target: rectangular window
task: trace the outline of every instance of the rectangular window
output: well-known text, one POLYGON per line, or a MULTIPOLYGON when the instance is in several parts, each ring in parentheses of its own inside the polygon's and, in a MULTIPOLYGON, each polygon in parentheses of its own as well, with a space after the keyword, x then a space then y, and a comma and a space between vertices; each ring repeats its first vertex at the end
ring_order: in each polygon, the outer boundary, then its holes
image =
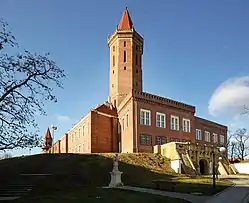
POLYGON ((213 133, 213 143, 218 143, 218 135, 215 133, 213 133))
POLYGON ((118 135, 121 131, 121 125, 119 120, 118 125, 118 135))
POLYGON ((202 140, 202 134, 200 129, 196 129, 196 140, 202 140))
POLYGON ((122 128, 124 131, 125 126, 124 122, 124 118, 122 118, 122 128))
POLYGON ((80 138, 81 134, 81 131, 79 127, 78 137, 80 138))
POLYGON ((224 135, 220 135, 220 143, 223 144, 225 143, 225 139, 224 135))
POLYGON ((138 64, 138 55, 136 53, 136 55, 135 62, 137 66, 138 64))
POLYGON ((174 130, 179 130, 179 117, 171 115, 171 129, 174 130))
POLYGON ((81 146, 79 144, 78 149, 79 147, 78 151, 80 154, 81 150, 81 146))
POLYGON ((190 119, 183 118, 183 132, 191 132, 190 123, 190 119))
POLYGON ((156 143, 157 145, 161 145, 166 143, 166 137, 162 136, 156 136, 156 143))
POLYGON ((113 68, 115 65, 115 55, 113 55, 113 68))
POLYGON ((163 113, 156 112, 156 125, 157 127, 166 128, 166 115, 163 113))
POLYGON ((126 47, 126 41, 124 41, 124 47, 126 47))
POLYGON ((85 128, 85 126, 83 124, 82 131, 82 136, 84 136, 85 128))
POLYGON ((90 129, 90 122, 88 122, 87 125, 88 126, 87 131, 87 135, 89 135, 90 129))
POLYGON ((151 145, 151 141, 152 137, 151 135, 143 134, 141 134, 140 137, 140 144, 143 145, 151 145))
POLYGON ((130 126, 129 125, 129 113, 127 113, 126 116, 126 127, 130 126))
POLYGON ((206 131, 205 132, 205 140, 206 142, 210 142, 210 132, 206 131))
POLYGON ((149 125, 147 126, 151 125, 151 112, 150 110, 140 109, 140 124, 143 125, 149 125))
POLYGON ((126 62, 126 51, 124 51, 124 62, 126 62))

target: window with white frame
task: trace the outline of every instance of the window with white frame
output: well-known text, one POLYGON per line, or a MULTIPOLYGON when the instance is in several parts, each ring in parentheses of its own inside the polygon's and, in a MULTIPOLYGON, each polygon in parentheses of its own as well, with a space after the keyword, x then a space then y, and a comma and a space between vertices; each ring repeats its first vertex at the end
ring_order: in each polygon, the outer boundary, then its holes
POLYGON ((186 132, 191 132, 190 125, 190 119, 183 118, 183 125, 182 123, 183 127, 183 131, 186 132))
POLYGON ((140 137, 140 144, 145 145, 151 145, 152 143, 152 136, 147 134, 141 134, 140 137))
POLYGON ((156 136, 156 143, 157 145, 161 145, 166 143, 166 137, 162 136, 156 136))
POLYGON ((151 125, 151 112, 150 110, 140 109, 140 124, 145 125, 151 125))
POLYGON ((179 117, 177 116, 171 115, 171 129, 174 130, 179 130, 179 117))
POLYGON ((225 139, 224 135, 220 135, 220 143, 223 144, 225 143, 225 139))
POLYGON ((206 142, 210 142, 210 132, 206 131, 205 132, 205 140, 206 142))
POLYGON ((130 126, 129 125, 129 111, 126 115, 126 127, 130 126))
POLYGON ((162 128, 166 128, 166 115, 163 113, 156 112, 156 126, 162 128))
POLYGON ((80 139, 81 132, 80 128, 79 129, 78 136, 80 139))
POLYGON ((213 133, 213 143, 217 143, 218 141, 218 135, 215 133, 213 133))
POLYGON ((196 140, 202 140, 202 131, 200 129, 196 129, 196 140))

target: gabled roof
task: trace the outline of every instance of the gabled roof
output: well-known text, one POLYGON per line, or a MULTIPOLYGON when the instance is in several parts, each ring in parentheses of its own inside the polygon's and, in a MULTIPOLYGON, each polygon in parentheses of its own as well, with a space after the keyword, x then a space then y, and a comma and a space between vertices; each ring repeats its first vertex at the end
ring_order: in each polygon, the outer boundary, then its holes
POLYGON ((97 111, 105 114, 106 114, 117 117, 118 116, 117 111, 117 109, 113 107, 114 108, 109 108, 111 107, 107 105, 109 104, 103 104, 94 109, 97 111))
POLYGON ((131 30, 133 26, 133 24, 127 8, 128 7, 126 7, 121 18, 120 22, 118 26, 118 30, 131 30))

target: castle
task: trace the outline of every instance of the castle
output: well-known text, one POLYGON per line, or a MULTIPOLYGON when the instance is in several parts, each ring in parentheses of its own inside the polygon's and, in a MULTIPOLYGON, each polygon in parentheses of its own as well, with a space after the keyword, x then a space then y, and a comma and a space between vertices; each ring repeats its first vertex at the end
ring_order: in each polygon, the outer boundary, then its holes
POLYGON ((54 143, 49 129, 48 128, 44 138, 43 151, 47 153, 94 153, 117 152, 127 153, 146 152, 151 153, 155 151, 155 146, 159 146, 166 143, 179 142, 199 143, 205 145, 225 146, 227 141, 227 127, 223 125, 195 116, 196 109, 195 106, 190 105, 152 94, 143 91, 142 63, 143 49, 143 37, 136 31, 127 8, 126 8, 116 29, 108 38, 108 46, 110 50, 110 73, 109 94, 108 101, 89 111, 87 115, 83 118, 70 130, 61 137, 61 139, 54 143))

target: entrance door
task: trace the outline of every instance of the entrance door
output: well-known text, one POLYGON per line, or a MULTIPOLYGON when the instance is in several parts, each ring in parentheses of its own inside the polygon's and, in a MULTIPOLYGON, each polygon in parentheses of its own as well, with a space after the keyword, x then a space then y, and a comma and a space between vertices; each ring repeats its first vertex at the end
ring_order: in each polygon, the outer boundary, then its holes
POLYGON ((199 162, 200 172, 201 175, 207 175, 208 173, 208 167, 209 169, 207 161, 205 159, 201 159, 199 162))

